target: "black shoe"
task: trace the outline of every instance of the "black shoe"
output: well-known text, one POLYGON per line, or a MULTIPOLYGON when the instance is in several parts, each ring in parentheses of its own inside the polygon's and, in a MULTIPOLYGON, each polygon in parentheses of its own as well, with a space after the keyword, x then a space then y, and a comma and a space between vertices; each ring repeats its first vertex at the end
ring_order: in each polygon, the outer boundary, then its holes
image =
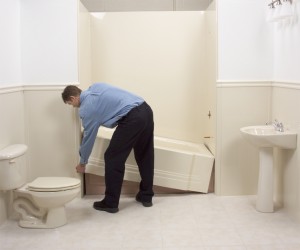
POLYGON ((143 206, 146 207, 151 207, 153 205, 152 202, 153 201, 148 202, 144 201, 141 200, 138 194, 136 196, 136 201, 142 203, 143 206))
POLYGON ((93 204, 94 209, 104 211, 111 213, 116 213, 120 210, 119 209, 118 207, 113 207, 106 205, 104 200, 101 201, 95 202, 94 201, 94 206, 93 204))

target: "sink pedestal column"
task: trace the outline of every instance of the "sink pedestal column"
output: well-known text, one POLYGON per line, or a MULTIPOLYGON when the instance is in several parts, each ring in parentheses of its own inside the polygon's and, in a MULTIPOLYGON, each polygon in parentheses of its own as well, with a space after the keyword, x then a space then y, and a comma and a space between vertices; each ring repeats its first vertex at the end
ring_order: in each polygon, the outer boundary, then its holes
POLYGON ((259 148, 259 160, 260 158, 259 174, 258 189, 257 198, 256 209, 261 212, 272 212, 274 211, 273 198, 273 148, 269 147, 265 147, 267 148, 259 148))

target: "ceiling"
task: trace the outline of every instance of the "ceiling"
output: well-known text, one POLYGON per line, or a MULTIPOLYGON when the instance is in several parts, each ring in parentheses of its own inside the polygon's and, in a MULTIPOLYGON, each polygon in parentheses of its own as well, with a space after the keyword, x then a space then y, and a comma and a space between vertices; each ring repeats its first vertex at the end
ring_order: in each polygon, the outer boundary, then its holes
POLYGON ((213 0, 80 0, 89 12, 121 12, 142 11, 202 11, 206 10, 209 5, 213 0))

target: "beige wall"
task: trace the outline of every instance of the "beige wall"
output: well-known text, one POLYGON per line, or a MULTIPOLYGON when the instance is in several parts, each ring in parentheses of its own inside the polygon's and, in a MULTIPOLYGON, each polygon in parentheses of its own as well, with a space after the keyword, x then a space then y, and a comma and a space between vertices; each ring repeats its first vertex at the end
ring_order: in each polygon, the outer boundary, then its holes
POLYGON ((25 87, 24 93, 25 101, 26 142, 29 147, 28 153, 29 163, 29 175, 28 177, 30 181, 39 176, 66 176, 73 177, 78 176, 75 171, 75 165, 77 164, 78 156, 79 124, 77 116, 74 109, 70 106, 63 103, 61 96, 63 87, 44 87, 25 87))
POLYGON ((0 131, 0 148, 3 148, 10 144, 23 143, 25 142, 24 127, 25 129, 24 116, 24 97, 21 87, 13 88, 15 87, 10 87, 5 89, 0 89, 0 112, 1 116, 0 131))
POLYGON ((236 83, 231 84, 219 83, 217 90, 217 104, 218 108, 217 121, 217 129, 216 178, 216 193, 220 195, 243 195, 256 194, 258 177, 258 149, 251 145, 242 138, 239 129, 242 127, 260 124, 264 124, 270 119, 271 105, 271 84, 266 82, 256 83, 253 82, 243 83, 244 82, 236 83))
POLYGON ((209 10, 205 11, 206 23, 206 31, 205 35, 206 43, 206 55, 205 59, 206 71, 206 84, 203 85, 202 90, 205 94, 205 102, 202 103, 204 111, 204 115, 201 120, 202 120, 202 125, 200 125, 204 127, 204 137, 209 137, 204 140, 206 144, 215 156, 216 140, 216 129, 217 109, 216 105, 217 101, 216 81, 217 61, 217 24, 215 6, 215 1, 210 6, 209 10))
MULTIPOLYGON (((207 115, 209 110, 208 103, 209 97, 207 88, 209 67, 207 63, 207 50, 206 35, 207 29, 205 13, 197 12, 134 12, 130 13, 107 13, 103 19, 91 18, 91 41, 92 69, 91 76, 92 82, 106 82, 126 89, 144 97, 154 110, 155 118, 155 135, 195 142, 203 142, 203 136, 210 136, 211 130, 205 128, 203 119, 209 119, 207 115)), ((87 88, 86 82, 83 78, 82 88, 87 88)), ((210 84, 215 84, 210 79, 210 84)), ((79 38, 84 41, 87 38, 79 38)))

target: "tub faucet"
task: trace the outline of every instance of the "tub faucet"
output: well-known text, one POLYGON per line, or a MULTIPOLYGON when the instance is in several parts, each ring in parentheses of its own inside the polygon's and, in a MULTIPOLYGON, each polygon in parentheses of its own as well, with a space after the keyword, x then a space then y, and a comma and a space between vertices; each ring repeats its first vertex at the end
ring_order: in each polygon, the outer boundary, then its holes
POLYGON ((276 131, 283 132, 284 132, 284 127, 282 122, 278 122, 278 121, 276 118, 273 123, 268 123, 268 122, 265 124, 269 125, 273 125, 273 127, 274 127, 276 131))

